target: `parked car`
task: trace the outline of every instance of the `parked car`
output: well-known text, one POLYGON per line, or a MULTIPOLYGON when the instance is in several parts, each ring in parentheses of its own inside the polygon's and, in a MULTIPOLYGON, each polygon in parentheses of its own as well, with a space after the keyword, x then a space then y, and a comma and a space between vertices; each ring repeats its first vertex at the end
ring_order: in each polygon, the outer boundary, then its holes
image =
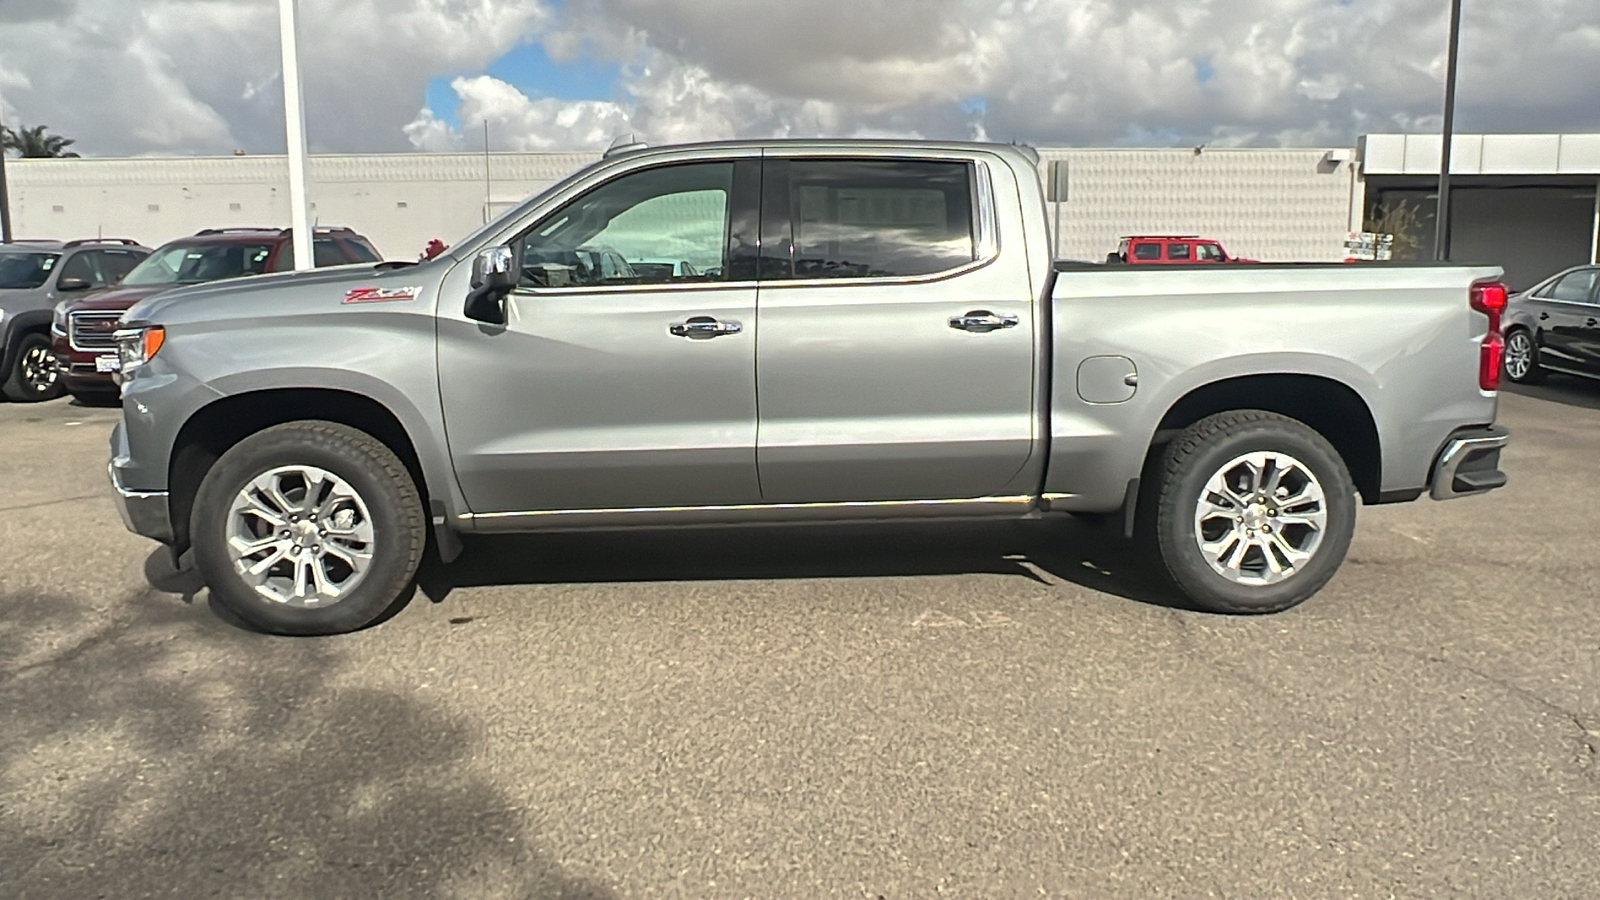
POLYGON ((77 297, 115 285, 151 251, 131 240, 97 238, 65 242, 37 241, 0 244, 0 389, 6 398, 16 402, 45 401, 61 396, 64 388, 51 347, 50 331, 52 308, 64 298, 77 297))
POLYGON ((1179 264, 1244 263, 1256 261, 1231 256, 1218 241, 1190 235, 1186 236, 1132 236, 1122 238, 1117 251, 1108 256, 1107 262, 1131 264, 1179 264))
POLYGON ((1505 319, 1505 374, 1511 381, 1523 384, 1538 383, 1550 370, 1600 380, 1600 265, 1568 269, 1510 298, 1505 319))
POLYGON ((431 536, 446 563, 459 554, 463 533, 1079 513, 1109 517, 1150 547, 1189 602, 1212 611, 1258 614, 1290 608, 1316 593, 1340 567, 1355 530, 1357 505, 1483 494, 1506 483, 1497 465, 1509 434, 1495 424, 1503 289, 1498 267, 1243 266, 1147 271, 1054 263, 1036 154, 1008 145, 863 142, 738 142, 613 153, 503 215, 434 260, 404 267, 237 281, 173 290, 135 305, 117 336, 125 416, 113 433, 110 472, 126 524, 196 564, 214 600, 259 629, 297 635, 350 631, 380 619, 406 591, 431 536), (659 237, 639 212, 699 241, 693 258, 721 258, 724 275, 713 283, 549 284, 524 264, 597 245, 642 257, 659 237))
MULTIPOLYGON (((60 304, 54 312, 52 348, 66 389, 81 400, 94 401, 115 396, 117 389, 113 376, 117 360, 113 336, 123 312, 141 300, 173 287, 292 270, 295 262, 291 230, 262 228, 203 229, 194 236, 171 241, 152 252, 129 273, 118 288, 60 304)), ((317 227, 313 240, 314 263, 318 267, 381 262, 381 257, 369 241, 349 228, 317 227)))

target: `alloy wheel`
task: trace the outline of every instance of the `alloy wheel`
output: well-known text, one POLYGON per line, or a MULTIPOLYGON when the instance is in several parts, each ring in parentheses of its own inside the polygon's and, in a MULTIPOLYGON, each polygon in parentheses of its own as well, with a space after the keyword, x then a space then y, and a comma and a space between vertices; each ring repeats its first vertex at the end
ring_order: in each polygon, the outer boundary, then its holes
POLYGON ((1327 528, 1328 512, 1324 489, 1308 466, 1286 453, 1263 451, 1242 455, 1224 465, 1209 479, 1199 497, 1194 517, 1196 544, 1212 570, 1237 584, 1255 586, 1277 584, 1304 570, 1319 548, 1327 528))
POLYGON ((277 467, 254 478, 237 493, 227 516, 227 547, 237 573, 261 596, 273 602, 301 608, 328 606, 344 598, 364 580, 373 561, 374 527, 366 502, 345 480, 325 470, 310 466, 277 467))
POLYGON ((1526 378, 1531 370, 1533 353, 1532 340, 1526 332, 1516 331, 1509 338, 1506 345, 1504 366, 1507 374, 1514 381, 1526 378))

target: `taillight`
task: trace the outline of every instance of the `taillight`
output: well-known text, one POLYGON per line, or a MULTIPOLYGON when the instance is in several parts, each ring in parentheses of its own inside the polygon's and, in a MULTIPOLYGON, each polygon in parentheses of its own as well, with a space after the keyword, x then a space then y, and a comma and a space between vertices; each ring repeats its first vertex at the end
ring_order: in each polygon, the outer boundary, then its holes
POLYGON ((1503 336, 1492 330, 1485 338, 1480 348, 1480 365, 1479 380, 1481 389, 1487 391, 1497 391, 1499 387, 1505 347, 1503 336))
POLYGON ((1499 388, 1504 353, 1504 341, 1501 331, 1503 314, 1508 302, 1508 290, 1504 284, 1493 282, 1474 284, 1469 291, 1470 304, 1473 309, 1486 315, 1489 321, 1488 330, 1480 346, 1480 364, 1479 381, 1481 390, 1495 391, 1499 388))

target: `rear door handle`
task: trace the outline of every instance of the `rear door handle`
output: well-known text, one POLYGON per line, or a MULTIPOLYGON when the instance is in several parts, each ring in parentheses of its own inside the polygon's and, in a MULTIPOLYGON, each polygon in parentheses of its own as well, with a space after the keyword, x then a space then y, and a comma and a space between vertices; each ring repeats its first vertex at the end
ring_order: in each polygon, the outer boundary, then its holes
POLYGON ((950 328, 978 333, 985 333, 1007 328, 1012 328, 1020 323, 1017 315, 998 315, 986 310, 975 310, 949 320, 950 328))
POLYGON ((1539 320, 1546 320, 1550 317, 1548 312, 1541 312, 1539 316, 1539 320))
POLYGON ((1586 327, 1595 327, 1599 324, 1595 318, 1589 318, 1586 323, 1586 327))
POLYGON ((721 321, 709 316, 696 316, 682 322, 674 323, 668 327, 672 335, 691 339, 702 340, 730 334, 736 334, 742 332, 742 324, 736 321, 721 321))

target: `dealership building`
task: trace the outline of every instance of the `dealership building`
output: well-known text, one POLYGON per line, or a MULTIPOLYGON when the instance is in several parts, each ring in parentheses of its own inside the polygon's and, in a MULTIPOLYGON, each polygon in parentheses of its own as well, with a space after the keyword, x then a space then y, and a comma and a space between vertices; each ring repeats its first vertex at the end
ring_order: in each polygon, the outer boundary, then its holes
MULTIPOLYGON (((1051 211, 1059 257, 1102 261, 1129 234, 1196 234, 1217 238, 1235 255, 1268 261, 1337 261, 1346 258, 1349 234, 1373 228, 1396 234, 1395 253, 1400 258, 1431 258, 1441 144, 1439 135, 1375 134, 1348 148, 1040 149, 1042 178, 1058 160, 1066 165, 1067 198, 1051 211)), ((210 158, 9 160, 14 231, 18 238, 129 237, 151 246, 207 228, 288 225, 287 162, 281 155, 210 158)), ((1567 266, 1597 261, 1600 244, 1600 134, 1458 134, 1452 147, 1452 259, 1503 265, 1513 286, 1521 288, 1567 266)), ((314 218, 321 224, 350 226, 368 236, 389 259, 415 259, 433 238, 450 244, 498 213, 599 157, 598 153, 403 154, 314 156, 309 163, 314 218)))

